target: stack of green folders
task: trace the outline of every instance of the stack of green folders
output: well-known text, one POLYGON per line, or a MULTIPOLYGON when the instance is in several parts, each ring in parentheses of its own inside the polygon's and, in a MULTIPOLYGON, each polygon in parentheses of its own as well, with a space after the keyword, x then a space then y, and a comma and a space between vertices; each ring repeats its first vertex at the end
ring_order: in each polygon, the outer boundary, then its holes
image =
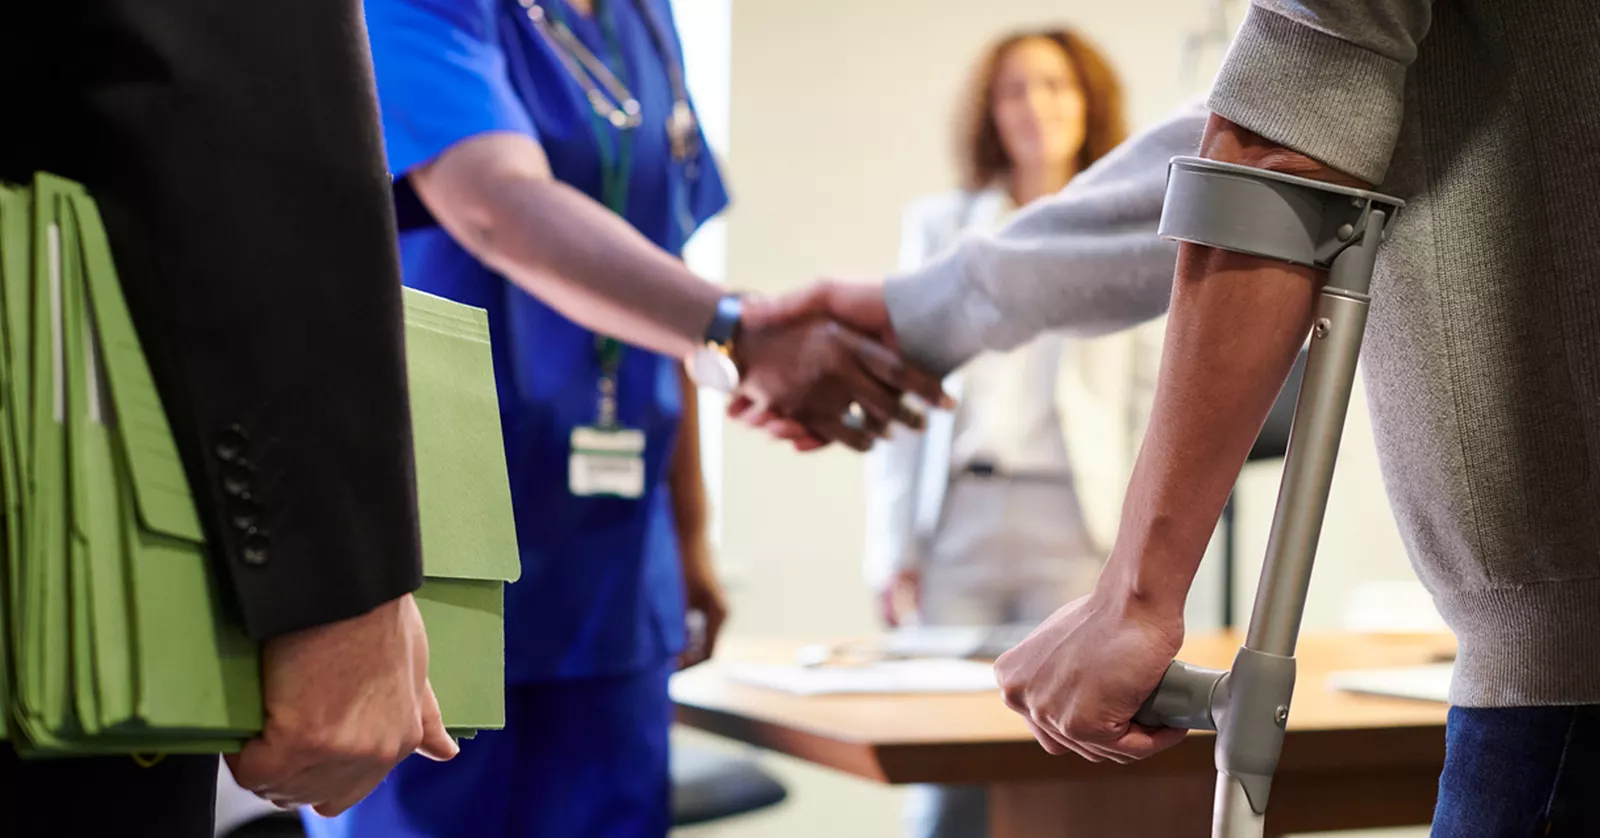
MULTIPOLYGON (((127 310, 96 206, 81 186, 41 175, 31 187, 0 187, 0 519, 0 634, 0 729, 24 755, 195 753, 235 750, 262 728, 263 716, 257 645, 244 635, 223 595, 167 420, 127 310)), ((519 571, 485 315, 483 311, 407 290, 405 312, 426 585, 417 595, 431 643, 431 678, 447 725, 457 737, 503 726, 503 588, 519 571)))

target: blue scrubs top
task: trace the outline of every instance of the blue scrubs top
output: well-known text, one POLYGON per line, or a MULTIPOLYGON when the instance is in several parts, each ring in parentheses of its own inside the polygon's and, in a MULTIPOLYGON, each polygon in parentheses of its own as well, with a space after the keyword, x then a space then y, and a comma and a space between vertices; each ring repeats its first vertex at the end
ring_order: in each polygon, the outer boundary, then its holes
MULTIPOLYGON (((659 665, 684 647, 684 598, 673 514, 666 479, 682 408, 677 361, 630 347, 618 373, 618 420, 646 434, 646 491, 640 500, 576 497, 567 490, 571 430, 596 423, 598 370, 594 336, 472 258, 427 215, 403 176, 461 141, 487 132, 515 132, 540 141, 556 178, 601 201, 601 159, 586 95, 516 0, 369 0, 365 3, 390 170, 395 174, 405 284, 488 310, 523 574, 506 594, 507 678, 513 684, 624 673, 659 665)), ((641 0, 670 46, 662 57, 647 19, 633 0, 597 0, 593 18, 584 17, 561 0, 549 0, 584 44, 605 61, 612 54, 601 24, 613 27, 626 85, 642 106, 642 124, 632 132, 633 156, 626 220, 658 246, 676 255, 697 226, 726 207, 727 194, 706 144, 689 169, 672 158, 665 125, 674 99, 664 59, 681 64, 681 49, 668 0, 641 0)))

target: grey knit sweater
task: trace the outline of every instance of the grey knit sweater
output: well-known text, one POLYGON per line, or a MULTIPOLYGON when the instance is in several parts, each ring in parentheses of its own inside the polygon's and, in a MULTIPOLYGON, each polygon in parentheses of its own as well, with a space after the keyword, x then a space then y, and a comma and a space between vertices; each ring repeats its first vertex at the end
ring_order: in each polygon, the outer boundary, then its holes
MULTIPOLYGON (((1415 567, 1461 642, 1452 702, 1465 707, 1600 703, 1600 182, 1600 2, 1593 0, 1255 0, 1206 105, 1220 115, 1408 200, 1380 260, 1363 364, 1386 487, 1415 567)), ((1090 169, 1059 195, 1028 210, 996 237, 968 239, 923 270, 889 280, 889 305, 898 335, 911 355, 943 371, 985 348, 1008 349, 1044 328, 1103 332, 1158 315, 1166 308, 1175 250, 1154 238, 1168 156, 1194 153, 1205 112, 1188 108, 1090 169)))

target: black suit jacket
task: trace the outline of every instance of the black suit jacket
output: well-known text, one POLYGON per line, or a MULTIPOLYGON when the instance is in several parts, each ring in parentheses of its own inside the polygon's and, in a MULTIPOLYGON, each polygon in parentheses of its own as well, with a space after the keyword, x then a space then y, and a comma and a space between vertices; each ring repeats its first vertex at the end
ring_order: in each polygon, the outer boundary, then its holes
POLYGON ((84 182, 101 206, 124 289, 183 455, 214 552, 250 633, 261 638, 356 615, 419 586, 421 573, 394 221, 361 6, 357 0, 55 0, 9 4, 0 15, 0 178, 24 182, 40 169, 84 182))

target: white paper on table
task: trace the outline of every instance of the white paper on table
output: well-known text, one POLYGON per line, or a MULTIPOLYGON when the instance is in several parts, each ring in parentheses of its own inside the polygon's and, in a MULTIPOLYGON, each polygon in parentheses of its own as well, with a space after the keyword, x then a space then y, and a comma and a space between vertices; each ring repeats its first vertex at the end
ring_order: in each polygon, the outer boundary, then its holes
POLYGON ((776 664, 729 664, 726 671, 730 679, 752 685, 803 696, 838 694, 915 694, 968 693, 998 690, 992 664, 967 660, 913 659, 877 662, 863 665, 810 667, 776 664))
POLYGON ((882 641, 883 652, 893 657, 939 658, 995 658, 1022 642, 1037 626, 1032 623, 1013 623, 997 625, 937 626, 907 626, 899 628, 885 636, 882 641))
POLYGON ((1336 689, 1349 692, 1441 703, 1447 703, 1451 678, 1454 666, 1452 662, 1419 666, 1336 672, 1329 674, 1328 684, 1336 689))

